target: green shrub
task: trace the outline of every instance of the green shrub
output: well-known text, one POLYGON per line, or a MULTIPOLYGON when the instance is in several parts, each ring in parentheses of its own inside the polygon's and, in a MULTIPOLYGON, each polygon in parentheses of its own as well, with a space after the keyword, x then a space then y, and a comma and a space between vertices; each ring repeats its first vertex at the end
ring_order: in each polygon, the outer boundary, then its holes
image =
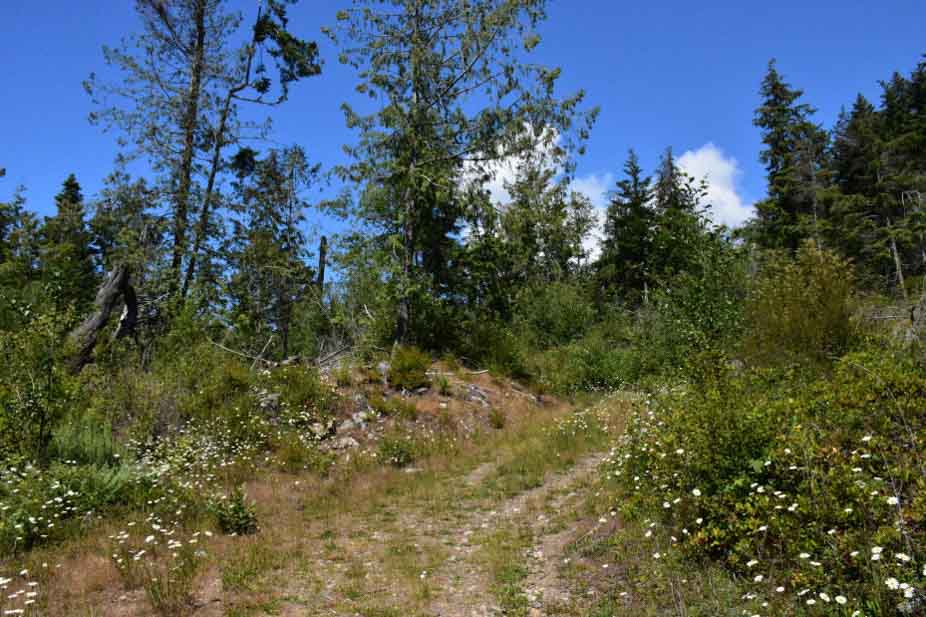
POLYGON ((528 362, 535 380, 549 390, 562 394, 572 394, 582 391, 611 391, 637 381, 643 373, 642 356, 635 344, 630 341, 630 334, 609 324, 602 324, 595 327, 584 337, 567 345, 533 355, 528 362))
POLYGON ((449 379, 444 375, 439 375, 437 380, 439 393, 443 396, 450 396, 452 393, 451 385, 449 379))
POLYGON ((745 348, 747 355, 762 363, 777 364, 806 361, 814 363, 830 363, 849 348, 853 339, 852 313, 853 273, 850 264, 832 252, 820 249, 808 242, 798 252, 794 260, 781 256, 774 257, 765 267, 749 297, 746 309, 749 327, 745 348))
POLYGON ((334 417, 339 399, 336 393, 322 383, 316 370, 312 368, 300 366, 288 366, 266 372, 260 379, 260 384, 264 390, 281 394, 279 415, 281 422, 291 427, 304 428, 320 422, 324 424, 334 417))
POLYGON ((926 545, 926 483, 922 471, 926 462, 926 447, 920 435, 926 434, 926 376, 910 357, 883 349, 843 356, 830 375, 812 379, 791 369, 770 369, 736 374, 722 366, 700 385, 661 395, 651 406, 639 404, 606 473, 618 479, 624 490, 623 507, 627 516, 654 517, 683 556, 696 560, 713 559, 746 580, 757 603, 775 598, 793 607, 786 614, 831 614, 805 611, 807 598, 847 597, 846 616, 858 609, 866 614, 897 615, 905 599, 902 588, 884 583, 892 578, 919 591, 926 579, 922 569, 922 546, 926 545))
POLYGON ((489 418, 490 426, 499 431, 505 427, 507 420, 505 413, 497 408, 493 407, 489 413, 489 418))
POLYGON ((11 554, 64 539, 81 528, 96 516, 104 514, 109 510, 141 506, 156 496, 154 483, 136 470, 125 466, 109 467, 105 466, 54 463, 43 469, 29 465, 7 468, 0 472, 0 501, 3 505, 3 515, 0 519, 0 553, 11 554))
POLYGON ((350 365, 344 365, 338 367, 332 371, 336 384, 341 387, 348 387, 352 385, 353 382, 350 365))
POLYGON ((51 458, 63 461, 70 461, 84 465, 110 466, 115 465, 124 460, 127 454, 126 450, 117 443, 113 436, 110 422, 104 419, 85 415, 71 418, 58 426, 54 432, 50 449, 51 458))
POLYGON ((385 437, 380 441, 379 448, 379 455, 384 461, 393 466, 399 468, 407 467, 415 461, 416 457, 416 448, 412 440, 405 436, 394 435, 385 437))
POLYGON ((369 398, 369 406, 378 414, 387 417, 397 417, 409 421, 413 421, 417 419, 418 410, 414 403, 396 397, 387 398, 378 395, 374 395, 369 398))
POLYGON ((394 389, 411 391, 423 387, 430 387, 430 382, 427 372, 431 365, 431 359, 429 355, 414 346, 398 346, 393 351, 388 374, 388 382, 394 389))
POLYGON ((258 529, 257 515, 253 505, 248 503, 244 494, 240 488, 236 488, 231 495, 213 500, 208 507, 214 517, 221 532, 227 535, 248 535, 256 533, 258 529))
POLYGON ((667 368, 684 369, 692 353, 730 350, 742 335, 743 315, 743 301, 746 293, 747 283, 743 256, 719 237, 704 242, 689 268, 672 276, 654 291, 652 304, 642 315, 638 346, 643 356, 644 365, 663 371, 667 368))
POLYGON ((311 471, 323 475, 327 474, 335 462, 334 455, 320 451, 315 443, 307 443, 298 432, 289 431, 276 443, 275 454, 285 472, 292 473, 298 473, 306 471, 311 471))
POLYGON ((510 326, 497 319, 481 315, 472 315, 461 324, 461 329, 467 333, 456 351, 469 365, 487 368, 498 373, 509 375, 515 378, 528 378, 530 374, 524 363, 526 343, 517 337, 510 326))
POLYGON ((595 317, 595 307, 578 285, 562 282, 556 282, 528 287, 519 293, 515 303, 515 329, 536 348, 543 349, 566 344, 582 336, 592 324, 595 317))
POLYGON ((18 456, 45 464, 49 458, 49 449, 55 428, 78 399, 78 383, 70 374, 65 364, 69 345, 61 343, 66 337, 68 322, 67 315, 54 312, 33 317, 28 308, 22 308, 26 325, 11 331, 0 331, 0 458, 18 456))

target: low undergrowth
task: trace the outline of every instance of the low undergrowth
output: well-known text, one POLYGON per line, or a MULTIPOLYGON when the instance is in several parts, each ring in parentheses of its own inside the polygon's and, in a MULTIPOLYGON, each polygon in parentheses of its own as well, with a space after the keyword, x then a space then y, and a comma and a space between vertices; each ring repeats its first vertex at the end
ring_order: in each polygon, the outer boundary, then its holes
POLYGON ((700 564, 704 571, 720 566, 741 592, 737 604, 751 615, 919 615, 926 606, 926 556, 922 548, 926 539, 926 446, 921 435, 926 434, 926 376, 910 356, 879 349, 845 355, 828 374, 808 374, 791 369, 745 371, 719 370, 697 383, 661 393, 636 407, 627 430, 610 457, 607 474, 619 491, 623 515, 643 528, 648 562, 700 564))

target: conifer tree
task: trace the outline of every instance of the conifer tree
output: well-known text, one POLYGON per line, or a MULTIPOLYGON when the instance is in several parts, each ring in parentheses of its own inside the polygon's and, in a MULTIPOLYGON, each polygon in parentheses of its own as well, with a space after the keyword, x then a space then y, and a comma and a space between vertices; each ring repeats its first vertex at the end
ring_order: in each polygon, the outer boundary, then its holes
POLYGON ((106 84, 92 75, 84 84, 99 109, 91 114, 91 121, 122 130, 121 145, 128 146, 119 160, 143 156, 160 176, 159 188, 167 197, 171 221, 170 296, 184 295, 188 291, 214 231, 219 229, 213 219, 221 204, 218 193, 219 175, 225 168, 223 153, 245 137, 263 137, 269 125, 241 120, 238 114, 240 105, 277 105, 286 100, 291 83, 319 73, 317 44, 299 39, 288 31, 287 0, 269 0, 260 7, 244 43, 236 49, 232 46, 243 18, 228 9, 227 0, 138 0, 135 5, 144 29, 118 48, 103 47, 105 62, 123 72, 124 80, 106 84), (277 74, 272 77, 267 63, 274 65, 277 74))
POLYGON ((679 168, 670 147, 665 151, 656 174, 653 195, 654 216, 652 221, 650 256, 646 269, 652 283, 661 283, 676 273, 686 271, 694 267, 707 225, 702 201, 707 192, 705 181, 697 181, 679 168))
POLYGON ((99 279, 94 265, 90 231, 86 219, 84 200, 80 185, 72 173, 63 183, 61 191, 55 196, 56 215, 46 218, 41 231, 41 269, 44 282, 55 290, 54 299, 59 309, 74 308, 78 314, 88 309, 95 295, 99 279))
POLYGON ((616 294, 633 304, 641 300, 648 281, 647 269, 652 249, 654 212, 652 208, 653 191, 651 178, 644 175, 635 151, 631 149, 623 166, 624 178, 618 181, 606 211, 602 243, 597 275, 599 292, 602 300, 611 300, 616 294))
POLYGON ((525 61, 540 40, 534 28, 546 17, 544 0, 485 0, 477 2, 458 2, 454 0, 355 0, 352 7, 339 13, 340 31, 331 35, 342 42, 342 60, 359 70, 358 90, 382 101, 382 107, 373 115, 363 115, 344 105, 349 127, 360 129, 360 142, 348 150, 357 163, 342 171, 346 177, 366 185, 362 190, 387 199, 360 201, 359 218, 385 229, 392 239, 387 243, 398 258, 389 264, 389 278, 395 291, 397 340, 410 339, 414 300, 432 298, 441 292, 431 288, 435 269, 446 268, 446 255, 424 269, 422 255, 424 243, 442 245, 460 224, 463 214, 458 197, 460 181, 466 176, 485 179, 494 161, 515 157, 531 148, 556 148, 563 151, 576 146, 586 135, 595 113, 577 113, 583 93, 563 99, 554 97, 554 88, 561 71, 525 61), (428 228, 437 221, 442 227, 436 235, 428 228))
POLYGON ((796 250, 804 237, 819 236, 820 219, 825 215, 820 210, 817 192, 824 187, 822 173, 825 162, 823 155, 827 145, 826 133, 810 120, 815 111, 810 105, 800 102, 803 92, 791 87, 777 70, 776 63, 771 60, 759 91, 763 100, 755 115, 754 124, 762 129, 762 141, 765 146, 760 155, 761 162, 765 164, 768 178, 768 199, 756 204, 757 214, 754 229, 758 241, 764 246, 796 250))
POLYGON ((280 151, 270 151, 264 159, 257 159, 254 150, 244 149, 234 158, 237 200, 233 207, 236 215, 232 222, 233 229, 225 255, 232 272, 227 288, 231 307, 232 321, 238 330, 244 344, 255 353, 259 353, 273 337, 271 347, 275 355, 287 356, 290 351, 290 336, 295 306, 311 291, 314 280, 312 269, 306 264, 308 256, 302 226, 307 206, 299 193, 315 180, 319 168, 308 164, 305 154, 299 147, 280 151))

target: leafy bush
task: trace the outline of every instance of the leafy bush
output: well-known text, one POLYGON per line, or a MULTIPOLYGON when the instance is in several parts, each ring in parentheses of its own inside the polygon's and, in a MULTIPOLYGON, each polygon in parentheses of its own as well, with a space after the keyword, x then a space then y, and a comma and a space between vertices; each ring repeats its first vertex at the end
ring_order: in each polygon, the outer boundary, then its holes
POLYGON ((327 473, 335 462, 333 455, 321 451, 314 442, 307 442, 299 433, 290 431, 284 434, 275 445, 275 454, 285 472, 292 473, 299 473, 308 470, 323 475, 327 473))
POLYGON ((140 506, 154 496, 154 486, 138 471, 125 466, 115 467, 54 463, 49 467, 44 469, 29 465, 10 467, 0 471, 0 503, 3 509, 3 516, 0 520, 0 553, 10 554, 60 540, 79 529, 95 515, 103 514, 109 507, 127 507, 140 506))
POLYGON ((749 298, 746 309, 749 326, 749 334, 745 343, 746 354, 761 362, 771 364, 807 361, 818 363, 829 363, 848 349, 853 339, 852 314, 853 273, 850 264, 833 253, 820 249, 808 242, 798 252, 794 260, 778 255, 766 265, 749 298))
POLYGON ((227 535, 248 535, 256 533, 258 529, 257 515, 253 505, 248 503, 244 494, 240 488, 236 488, 230 496, 226 496, 212 501, 209 506, 209 510, 213 515, 221 532, 227 535))
POLYGON ((429 355, 414 346, 397 346, 393 352, 388 373, 388 383, 397 390, 413 390, 423 387, 430 387, 430 381, 426 373, 431 365, 431 359, 429 355))
POLYGON ((528 377, 529 373, 524 362, 525 343, 516 336, 510 326, 496 319, 482 315, 473 315, 466 319, 460 326, 466 333, 457 350, 460 357, 472 365, 487 368, 499 373, 511 375, 516 378, 528 377))
POLYGON ((892 615, 915 612, 926 577, 921 546, 926 546, 925 445, 920 436, 926 432, 926 376, 908 356, 879 349, 842 357, 830 378, 805 379, 793 370, 766 370, 737 375, 728 370, 716 370, 713 384, 662 395, 650 405, 639 404, 614 455, 608 473, 619 480, 629 498, 623 503, 626 515, 655 516, 682 555, 693 559, 712 558, 743 577, 756 604, 773 602, 773 614, 827 615, 826 598, 840 597, 848 615, 857 609, 865 614, 892 615), (809 597, 821 605, 817 612, 805 603, 809 597))
POLYGON ((48 463, 50 445, 55 428, 77 399, 77 383, 69 374, 64 364, 68 346, 62 344, 68 323, 66 316, 54 312, 33 317, 28 309, 24 307, 23 312, 28 319, 24 327, 9 331, 0 331, 0 457, 18 456, 43 463, 48 463))
POLYGON ((551 349, 531 356, 528 362, 535 380, 549 390, 563 394, 573 394, 580 391, 606 391, 616 389, 637 381, 643 373, 643 356, 636 345, 645 343, 634 341, 636 334, 621 316, 616 315, 595 326, 582 338, 567 345, 551 349))
POLYGON ((493 407, 489 413, 489 418, 490 426, 499 431, 505 427, 507 420, 505 413, 497 408, 493 407))
POLYGON ((653 295, 653 306, 649 313, 644 315, 640 344, 641 349, 648 357, 646 364, 661 368, 684 368, 692 352, 722 351, 732 347, 742 333, 742 306, 747 287, 743 256, 718 238, 703 242, 690 268, 671 277, 653 295))
POLYGON ((380 442, 379 447, 379 454, 383 460, 395 467, 400 468, 406 467, 414 462, 416 458, 416 450, 415 445, 409 437, 393 435, 384 437, 380 442))
POLYGON ((348 387, 352 385, 353 381, 351 371, 351 367, 348 365, 344 365, 338 367, 332 371, 336 384, 341 387, 348 387))
POLYGON ((397 397, 387 398, 378 395, 374 395, 369 398, 369 405, 375 412, 383 416, 392 417, 397 417, 405 420, 412 421, 416 420, 418 412, 416 406, 412 403, 397 397))
POLYGON ((110 466, 116 465, 125 459, 127 452, 114 439, 109 421, 87 415, 70 418, 58 426, 54 432, 50 449, 50 455, 53 460, 69 461, 85 465, 110 466))
POLYGON ((515 305, 515 326, 520 335, 530 341, 533 347, 540 349, 547 349, 557 345, 564 345, 582 336, 594 322, 596 308, 579 286, 563 282, 556 282, 528 287, 518 294, 515 305))
POLYGON ((444 375, 440 375, 437 380, 438 384, 438 390, 441 396, 449 396, 452 394, 452 390, 450 382, 448 378, 444 375))

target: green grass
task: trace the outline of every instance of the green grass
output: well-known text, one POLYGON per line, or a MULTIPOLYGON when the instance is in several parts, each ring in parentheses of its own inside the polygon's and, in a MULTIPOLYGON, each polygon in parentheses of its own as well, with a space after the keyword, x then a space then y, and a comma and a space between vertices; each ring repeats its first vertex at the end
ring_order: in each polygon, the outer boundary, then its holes
POLYGON ((529 607, 522 585, 528 574, 525 562, 525 552, 532 546, 533 536, 530 527, 523 525, 519 526, 506 526, 495 531, 480 541, 480 556, 491 578, 492 584, 492 591, 506 615, 517 617, 526 615, 529 607))
POLYGON ((250 542, 240 547, 232 557, 226 560, 221 569, 221 579, 223 590, 236 592, 256 590, 267 574, 284 566, 287 556, 275 550, 268 544, 258 541, 250 542))

